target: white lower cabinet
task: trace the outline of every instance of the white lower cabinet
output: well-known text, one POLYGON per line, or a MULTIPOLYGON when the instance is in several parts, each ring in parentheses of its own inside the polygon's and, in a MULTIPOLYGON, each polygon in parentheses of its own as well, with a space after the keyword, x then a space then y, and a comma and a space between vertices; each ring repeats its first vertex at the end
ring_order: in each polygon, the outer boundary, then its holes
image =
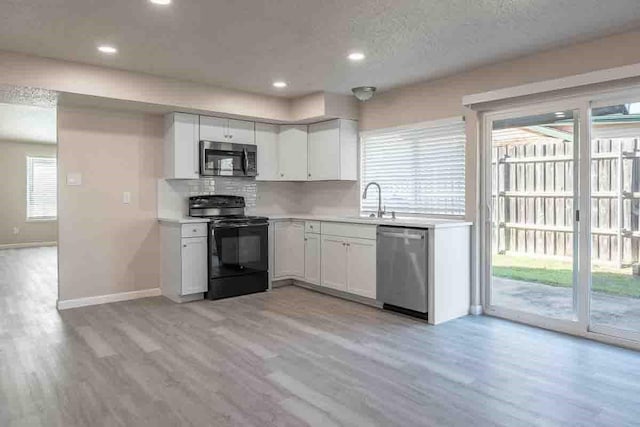
POLYGON ((181 260, 182 277, 181 296, 204 292, 208 291, 207 274, 207 244, 208 246, 207 237, 191 237, 182 239, 181 260))
POLYGON ((274 279, 289 277, 293 277, 303 279, 305 268, 305 240, 304 221, 280 221, 275 223, 274 237, 275 241, 274 246, 274 279))
POLYGON ((330 236, 322 236, 322 252, 321 256, 322 286, 324 286, 375 299, 376 295, 376 240, 330 236))
POLYGON ((328 222, 284 220, 275 222, 273 231, 274 239, 274 280, 287 279, 297 279, 317 286, 329 288, 373 299, 376 299, 376 227, 367 225, 328 222))
POLYGON ((319 285, 321 276, 321 239, 320 234, 310 233, 305 233, 305 248, 304 253, 305 259, 304 280, 309 283, 319 285))
POLYGON ((348 292, 374 299, 376 298, 376 240, 356 239, 351 238, 347 240, 347 280, 348 278, 347 288, 348 292))
POLYGON ((340 237, 323 235, 321 249, 321 285, 331 288, 346 291, 347 289, 347 253, 346 240, 340 237))
POLYGON ((208 256, 207 223, 199 223, 182 224, 176 223, 162 223, 160 228, 161 240, 162 271, 161 284, 163 295, 176 302, 183 302, 202 298, 204 292, 208 291, 208 256))

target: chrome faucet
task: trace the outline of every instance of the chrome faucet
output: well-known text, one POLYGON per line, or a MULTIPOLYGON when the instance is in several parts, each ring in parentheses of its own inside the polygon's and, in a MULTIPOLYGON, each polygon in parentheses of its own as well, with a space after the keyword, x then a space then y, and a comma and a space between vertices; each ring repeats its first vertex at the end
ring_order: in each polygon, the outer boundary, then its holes
POLYGON ((371 182, 367 184, 365 188, 362 196, 363 200, 367 198, 367 194, 368 188, 372 185, 373 185, 377 186, 378 190, 378 207, 377 216, 378 218, 382 218, 385 213, 385 209, 382 206, 381 188, 379 184, 376 182, 371 182))

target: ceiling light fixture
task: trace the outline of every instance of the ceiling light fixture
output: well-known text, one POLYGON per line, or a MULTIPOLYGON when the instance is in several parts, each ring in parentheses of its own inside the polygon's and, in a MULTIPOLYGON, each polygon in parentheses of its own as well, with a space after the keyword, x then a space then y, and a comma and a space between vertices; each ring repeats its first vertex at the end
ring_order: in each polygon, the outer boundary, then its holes
POLYGON ((114 54, 118 52, 117 48, 113 46, 107 45, 100 45, 99 47, 98 45, 98 50, 103 53, 108 54, 114 54))
POLYGON ((364 59, 365 59, 365 55, 363 53, 359 52, 353 52, 348 55, 348 59, 352 61, 360 61, 364 59))
POLYGON ((368 100, 371 99, 376 91, 376 87, 368 86, 365 86, 361 87, 357 87, 352 89, 352 91, 355 97, 359 100, 363 102, 368 100))
POLYGON ((557 112, 554 114, 558 117, 564 117, 565 115, 565 113, 563 112, 557 112))
POLYGON ((172 0, 149 0, 150 2, 154 4, 159 5, 165 6, 171 4, 172 2, 172 0))
POLYGON ((277 81, 273 83, 273 86, 277 88, 283 88, 287 87, 287 83, 283 81, 277 81))

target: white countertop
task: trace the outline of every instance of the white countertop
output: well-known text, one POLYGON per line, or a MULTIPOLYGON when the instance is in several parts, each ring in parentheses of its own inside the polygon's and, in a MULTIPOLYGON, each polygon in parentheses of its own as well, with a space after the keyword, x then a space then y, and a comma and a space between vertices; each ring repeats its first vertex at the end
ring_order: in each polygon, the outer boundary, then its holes
MULTIPOLYGON (((406 227, 425 228, 440 228, 469 226, 473 223, 462 220, 457 220, 433 218, 399 217, 395 219, 388 218, 374 218, 353 216, 302 214, 270 214, 272 215, 258 214, 261 216, 265 216, 274 221, 291 219, 313 221, 337 222, 361 224, 400 226, 406 227)), ((179 224, 198 223, 209 222, 208 218, 181 217, 179 218, 158 218, 158 222, 170 224, 179 224)))
POLYGON ((273 215, 265 215, 271 220, 295 219, 313 221, 338 222, 364 224, 397 226, 423 228, 441 228, 469 226, 473 223, 462 220, 458 220, 434 218, 398 217, 392 220, 390 217, 380 218, 375 218, 354 216, 301 214, 275 214, 273 215))
POLYGON ((178 224, 199 223, 203 223, 210 222, 208 218, 183 217, 182 217, 177 217, 179 218, 158 218, 159 223, 174 224, 178 224))

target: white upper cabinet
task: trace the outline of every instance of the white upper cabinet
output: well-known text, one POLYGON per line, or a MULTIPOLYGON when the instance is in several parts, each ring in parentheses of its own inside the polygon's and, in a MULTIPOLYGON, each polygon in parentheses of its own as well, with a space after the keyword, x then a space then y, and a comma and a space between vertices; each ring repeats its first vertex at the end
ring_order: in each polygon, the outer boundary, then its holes
POLYGON ((224 142, 228 141, 228 119, 204 116, 200 116, 199 131, 200 139, 209 141, 224 142))
POLYGON ((278 148, 278 159, 279 179, 289 181, 307 181, 307 125, 280 125, 278 148))
POLYGON ((314 181, 331 180, 357 180, 357 153, 358 125, 356 121, 338 119, 309 125, 308 144, 308 180, 314 181))
POLYGON ((256 123, 255 128, 255 140, 257 147, 257 173, 256 180, 261 181, 275 181, 279 179, 278 158, 278 141, 279 125, 256 123))
POLYGON ((198 179, 200 175, 199 170, 199 140, 258 145, 256 181, 308 181, 357 180, 357 169, 358 125, 356 121, 339 119, 308 125, 278 125, 259 123, 249 121, 180 113, 169 113, 165 119, 165 140, 164 177, 168 179, 198 179))
POLYGON ((198 116, 196 115, 181 113, 170 113, 165 116, 164 137, 164 177, 168 179, 199 179, 199 143, 198 116))
POLYGON ((251 121, 247 121, 205 116, 200 116, 200 127, 199 131, 201 140, 205 140, 219 142, 229 142, 247 144, 255 144, 255 123, 251 121))
POLYGON ((255 122, 242 120, 228 119, 228 133, 230 142, 236 143, 247 144, 255 144, 255 122))

